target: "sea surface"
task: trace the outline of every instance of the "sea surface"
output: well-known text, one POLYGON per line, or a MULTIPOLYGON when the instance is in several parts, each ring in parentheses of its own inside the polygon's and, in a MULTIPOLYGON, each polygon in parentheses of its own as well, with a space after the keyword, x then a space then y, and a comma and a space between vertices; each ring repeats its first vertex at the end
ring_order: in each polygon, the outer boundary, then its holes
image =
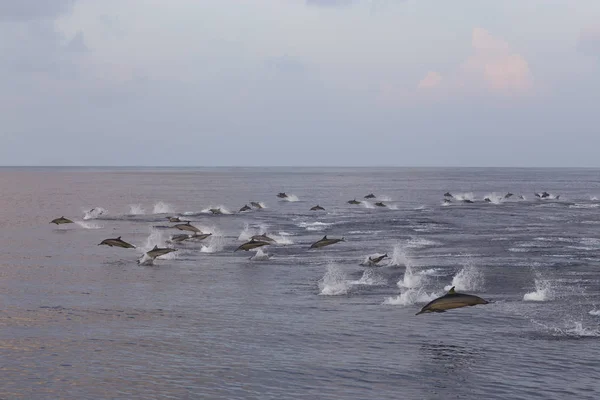
POLYGON ((0 399, 599 399, 600 393, 600 170, 562 169, 273 168, 0 168, 0 399), (491 303, 436 313, 414 315, 428 302, 454 286, 457 291, 481 296, 491 303), (203 241, 167 242, 177 231, 167 217, 176 216, 213 235, 203 241), (257 233, 266 233, 277 242, 256 251, 233 251, 257 233), (150 261, 143 254, 157 245, 174 247, 178 251, 150 261), (104 239, 120 237, 137 248, 97 246, 104 239), (324 236, 346 240, 317 250, 308 247, 324 236), (261 201, 264 208, 238 213, 240 207, 261 201), (48 222, 64 215, 75 223, 56 226, 48 222), (389 255, 376 266, 367 265, 368 256, 389 255), (442 203, 447 190, 454 196, 448 204, 442 203), (545 191, 550 195, 542 200, 533 194, 545 191), (213 215, 209 209, 220 208, 225 214, 213 215), (325 211, 308 210, 318 203, 325 211), (288 193, 288 199, 277 198, 278 192, 288 193), (346 203, 355 198, 363 203, 356 205, 346 203), (368 193, 378 196, 365 202, 368 193))

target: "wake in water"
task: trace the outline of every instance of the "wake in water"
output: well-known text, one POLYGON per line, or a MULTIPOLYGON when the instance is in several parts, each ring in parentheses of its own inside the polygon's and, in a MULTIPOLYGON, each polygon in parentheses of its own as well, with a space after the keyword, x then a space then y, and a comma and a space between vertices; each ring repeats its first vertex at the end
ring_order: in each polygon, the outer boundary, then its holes
POLYGON ((161 201, 159 201, 159 202, 155 204, 153 210, 153 214, 169 214, 176 213, 174 209, 171 205, 161 201))
POLYGON ((291 202, 295 202, 299 201, 299 199, 296 195, 292 194, 288 194, 287 197, 280 199, 283 201, 291 202))
POLYGON ((568 339, 577 339, 593 337, 600 337, 600 330, 596 328, 597 329, 585 327, 583 322, 571 320, 565 321, 562 325, 552 324, 545 322, 541 322, 531 318, 531 322, 539 328, 543 332, 557 339, 563 338, 568 339))
POLYGON ((146 212, 142 205, 140 204, 130 204, 129 207, 129 215, 144 215, 146 212))
POLYGON ((107 210, 101 207, 95 207, 90 210, 84 211, 84 215, 83 218, 84 220, 97 219, 98 217, 107 213, 107 210))

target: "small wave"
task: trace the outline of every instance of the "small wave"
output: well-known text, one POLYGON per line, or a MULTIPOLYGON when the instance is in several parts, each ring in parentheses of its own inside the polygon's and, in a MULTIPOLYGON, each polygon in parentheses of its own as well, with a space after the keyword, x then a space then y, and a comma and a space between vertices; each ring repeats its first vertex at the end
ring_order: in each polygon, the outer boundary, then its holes
POLYGON ((591 209, 600 207, 600 203, 589 204, 579 203, 575 203, 577 204, 572 204, 568 206, 568 208, 579 209, 591 209))
POLYGON ((324 276, 319 280, 318 284, 320 291, 320 295, 334 296, 337 295, 343 295, 347 294, 351 286, 349 281, 347 279, 346 275, 340 266, 333 264, 327 265, 327 270, 324 276))
POLYGON ((484 276, 481 270, 474 265, 470 264, 461 269, 452 279, 452 283, 443 289, 448 290, 454 287, 458 291, 473 291, 482 290, 485 281, 484 276))
POLYGON ((406 247, 411 248, 419 248, 438 245, 439 243, 435 241, 422 238, 413 238, 407 242, 406 247))
POLYGON ((526 293, 523 297, 523 301, 548 301, 554 299, 554 291, 550 281, 539 277, 534 280, 535 284, 535 291, 526 293))
POLYGON ((88 211, 85 211, 84 214, 83 219, 86 220, 95 219, 99 217, 99 216, 107 213, 107 210, 101 207, 95 207, 88 211))
POLYGON ((154 205, 153 210, 153 214, 161 214, 174 213, 175 211, 173 207, 171 205, 161 201, 160 201, 154 205))
POLYGON ((590 196, 590 201, 598 201, 598 197, 596 196, 590 196))
POLYGON ((584 327, 583 323, 579 321, 569 321, 565 322, 563 326, 549 325, 548 324, 532 320, 533 323, 540 327, 544 330, 548 332, 551 336, 559 338, 563 337, 566 338, 575 338, 596 337, 600 337, 600 330, 584 327))
POLYGON ((129 207, 130 208, 129 215, 144 215, 146 212, 142 205, 140 204, 130 204, 129 207))
POLYGON ((441 268, 431 268, 421 271, 420 270, 420 274, 426 276, 442 276, 446 275, 441 268))
POLYGON ((103 226, 96 223, 90 222, 78 221, 74 221, 75 223, 85 229, 102 229, 103 227, 103 226))
POLYGON ((594 309, 590 311, 589 310, 589 314, 595 316, 600 316, 600 309, 594 309))
POLYGON ((322 231, 326 229, 328 227, 333 225, 333 223, 328 223, 320 222, 316 221, 318 222, 301 222, 296 225, 300 227, 304 228, 308 231, 322 231))
POLYGON ((419 303, 428 303, 441 295, 434 293, 428 293, 421 288, 419 289, 410 289, 405 291, 399 295, 395 297, 389 297, 384 300, 383 304, 392 305, 397 305, 406 306, 413 305, 419 303))

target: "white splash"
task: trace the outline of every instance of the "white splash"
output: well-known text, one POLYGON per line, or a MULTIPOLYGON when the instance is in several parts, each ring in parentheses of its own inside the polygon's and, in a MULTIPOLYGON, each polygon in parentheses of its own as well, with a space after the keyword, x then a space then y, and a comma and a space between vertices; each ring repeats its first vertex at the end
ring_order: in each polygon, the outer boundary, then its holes
MULTIPOLYGON (((151 250, 156 246, 161 247, 170 247, 166 245, 166 240, 164 239, 163 232, 154 228, 150 228, 150 233, 146 240, 144 244, 140 246, 136 246, 136 250, 142 253, 141 257, 138 261, 140 265, 153 265, 154 260, 147 255, 146 253, 151 250)), ((169 260, 177 258, 177 252, 172 252, 165 255, 158 257, 161 259, 169 259, 169 260)))
POLYGON ((466 192, 468 193, 463 193, 453 194, 453 197, 458 201, 462 201, 467 200, 474 201, 475 198, 473 193, 471 192, 466 192))
POLYGON ((161 214, 174 213, 175 211, 173 207, 171 205, 161 201, 159 201, 159 202, 155 204, 153 210, 153 214, 161 214))
POLYGON ((267 253, 265 253, 260 247, 252 257, 250 257, 251 262, 252 261, 264 261, 270 259, 271 256, 267 253))
POLYGON ((212 205, 208 207, 202 210, 201 209, 201 213, 210 214, 212 213, 211 209, 219 209, 222 214, 228 214, 226 215, 232 214, 224 205, 212 206, 212 205))
POLYGON ((550 281, 543 279, 539 276, 534 280, 535 284, 535 291, 527 293, 523 296, 523 301, 548 301, 554 299, 554 291, 550 281))
POLYGON ((589 314, 595 316, 600 316, 600 309, 594 309, 590 311, 589 310, 589 314))
POLYGON ((300 227, 304 228, 308 231, 322 231, 334 224, 332 223, 326 223, 317 221, 315 222, 301 222, 296 225, 300 227))
POLYGON ((399 295, 395 297, 389 297, 384 300, 383 304, 392 305, 397 305, 406 306, 415 304, 420 303, 426 303, 435 299, 440 296, 440 294, 434 293, 428 293, 421 288, 417 289, 410 289, 403 292, 399 295))
POLYGON ((505 197, 494 192, 487 195, 483 197, 489 199, 489 202, 493 204, 499 204, 503 203, 505 197))
POLYGON ((482 290, 485 282, 484 276, 481 270, 474 265, 469 262, 465 267, 464 267, 454 276, 450 285, 445 286, 444 290, 447 291, 453 287, 458 291, 473 291, 482 290))
POLYGON ((359 280, 348 282, 352 285, 381 286, 387 284, 387 279, 384 277, 379 275, 371 269, 368 269, 363 272, 363 274, 359 280))
POLYGON ((292 202, 296 202, 300 200, 299 199, 296 195, 292 194, 288 194, 287 197, 282 199, 284 201, 292 202))
POLYGON ((371 202, 364 200, 362 200, 360 205, 365 208, 370 209, 374 209, 375 207, 371 202))
POLYGON ((78 221, 74 221, 76 224, 85 229, 102 229, 103 227, 103 226, 96 223, 90 222, 78 221))
POLYGON ((101 215, 107 214, 107 210, 101 207, 95 207, 90 210, 84 211, 84 214, 83 219, 86 220, 95 219, 99 217, 101 215))
POLYGON ((285 232, 279 232, 279 234, 270 236, 271 238, 275 240, 277 244, 284 245, 290 245, 294 243, 290 237, 289 238, 290 235, 285 232))
POLYGON ((142 205, 140 204, 130 204, 129 207, 130 208, 129 215, 144 215, 146 212, 142 205))
POLYGON ((326 295, 331 296, 347 294, 351 286, 349 281, 348 281, 345 273, 340 266, 333 264, 328 264, 326 274, 319 280, 318 284, 320 291, 320 295, 326 295))
POLYGON ((202 248, 199 250, 203 253, 215 253, 223 250, 224 246, 224 238, 221 232, 214 228, 207 230, 212 234, 209 239, 208 245, 202 245, 202 248))

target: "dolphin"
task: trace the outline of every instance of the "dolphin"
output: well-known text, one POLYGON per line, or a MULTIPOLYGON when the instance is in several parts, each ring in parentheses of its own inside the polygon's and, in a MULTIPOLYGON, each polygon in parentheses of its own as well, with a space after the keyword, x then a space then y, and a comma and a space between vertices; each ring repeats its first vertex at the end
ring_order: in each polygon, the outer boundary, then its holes
POLYGON ((349 204, 361 204, 361 202, 356 200, 357 199, 353 199, 353 200, 346 202, 349 204))
POLYGON ((213 235, 211 234, 213 233, 208 233, 206 234, 195 234, 189 238, 191 239, 198 240, 200 241, 205 239, 213 235))
POLYGON ((263 235, 255 235, 250 238, 256 241, 267 242, 272 243, 276 243, 276 241, 265 234, 261 234, 263 235))
POLYGON ((280 192, 282 193, 278 193, 277 196, 279 198, 286 198, 289 196, 284 192, 280 192))
POLYGON ((310 208, 311 211, 324 210, 325 210, 324 208, 319 205, 315 205, 317 206, 312 206, 314 207, 310 208))
POLYGON ((513 196, 513 194, 509 192, 503 197, 506 199, 507 199, 513 196))
POLYGON ((465 203, 475 203, 471 200, 469 199, 468 199, 461 200, 465 203))
POLYGON ((444 197, 448 197, 453 198, 453 196, 450 192, 446 192, 444 195, 444 197))
POLYGON ((446 198, 444 198, 443 202, 444 204, 448 204, 452 203, 452 201, 446 198))
POLYGON ((169 221, 170 222, 181 222, 180 218, 178 217, 166 217, 169 221))
POLYGON ((57 218, 51 221, 50 223, 52 223, 56 224, 56 225, 73 223, 73 221, 64 217, 64 216, 59 217, 61 218, 57 218))
POLYGON ((485 197, 484 200, 486 202, 491 202, 491 199, 489 197, 485 197))
POLYGON ((259 241, 252 239, 251 240, 239 246, 234 252, 241 250, 247 251, 256 248, 264 246, 271 244, 270 243, 263 241, 259 241))
POLYGON ((164 247, 166 248, 159 248, 156 244, 155 247, 151 250, 146 253, 146 255, 147 255, 153 259, 169 253, 177 251, 176 249, 170 248, 164 247))
POLYGON ((239 212, 243 212, 246 211, 251 210, 251 207, 247 206, 249 205, 244 205, 239 211, 239 212))
POLYGON ((209 210, 212 214, 214 214, 218 215, 223 214, 223 213, 220 208, 213 208, 209 210))
POLYGON ((426 304, 416 315, 433 312, 444 312, 450 309, 459 308, 469 306, 474 306, 480 304, 488 304, 489 302, 477 296, 455 292, 455 287, 453 286, 446 294, 426 304))
POLYGON ((387 207, 387 205, 386 205, 382 202, 379 202, 375 203, 375 206, 382 207, 387 207))
POLYGON ((369 264, 377 264, 385 258, 388 257, 387 253, 385 254, 380 256, 373 258, 375 257, 369 257, 369 264))
POLYGON ((251 205, 256 208, 261 209, 264 207, 259 203, 257 202, 251 202, 251 205))
POLYGON ((519 195, 519 199, 524 200, 524 196, 523 195, 519 195))
POLYGON ((340 239, 328 239, 326 235, 322 238, 322 239, 314 243, 310 246, 311 250, 313 248, 319 248, 334 244, 345 240, 344 236, 340 239))
POLYGON ((191 225, 189 221, 188 222, 180 224, 174 225, 173 228, 176 228, 180 230, 187 231, 188 231, 201 234, 202 233, 200 229, 196 228, 196 227, 191 225))
POLYGON ((120 235, 118 238, 114 238, 114 239, 111 238, 103 240, 98 246, 102 245, 106 245, 110 247, 117 246, 115 247, 130 248, 135 248, 135 246, 122 240, 120 235))
POLYGON ((191 238, 192 238, 192 236, 187 234, 176 234, 178 235, 173 235, 170 240, 172 242, 182 242, 191 238))
POLYGON ((372 193, 369 194, 363 197, 366 199, 376 198, 376 196, 372 193))

